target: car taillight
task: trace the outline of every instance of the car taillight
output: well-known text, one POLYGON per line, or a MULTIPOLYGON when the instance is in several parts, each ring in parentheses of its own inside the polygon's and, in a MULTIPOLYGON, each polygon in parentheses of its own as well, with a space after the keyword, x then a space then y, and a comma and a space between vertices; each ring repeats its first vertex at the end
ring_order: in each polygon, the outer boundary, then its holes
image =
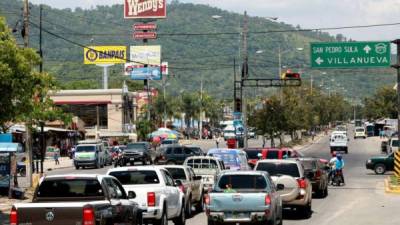
POLYGON ((265 198, 265 205, 270 205, 271 203, 271 199, 270 195, 266 195, 265 198))
POLYGON ((151 207, 154 207, 156 202, 155 193, 153 192, 148 192, 147 195, 147 205, 151 207))
POLYGON ((18 216, 16 208, 13 207, 11 210, 10 215, 10 225, 17 225, 18 223, 18 216))
POLYGON ((297 182, 298 180, 298 184, 299 188, 305 189, 307 185, 306 180, 304 179, 298 179, 297 182))
POLYGON ((206 205, 210 205, 211 203, 211 199, 209 195, 208 194, 204 196, 204 202, 206 205))
POLYGON ((94 209, 90 206, 85 206, 83 209, 83 220, 82 225, 95 225, 95 216, 94 209))

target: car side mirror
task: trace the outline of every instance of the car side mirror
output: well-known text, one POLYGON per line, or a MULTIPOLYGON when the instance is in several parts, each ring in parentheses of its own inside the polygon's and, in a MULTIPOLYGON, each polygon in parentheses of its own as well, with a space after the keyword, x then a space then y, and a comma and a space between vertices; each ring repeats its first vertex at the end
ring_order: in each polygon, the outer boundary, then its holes
POLYGON ((183 185, 182 181, 180 180, 175 180, 174 183, 174 185, 178 187, 183 185))
POLYGON ((133 199, 136 198, 136 195, 134 191, 128 191, 128 197, 129 199, 133 199))
POLYGON ((282 190, 286 187, 282 184, 277 184, 276 187, 278 191, 281 190, 282 190))
POLYGON ((194 175, 193 180, 201 180, 203 178, 200 176, 195 176, 194 175))

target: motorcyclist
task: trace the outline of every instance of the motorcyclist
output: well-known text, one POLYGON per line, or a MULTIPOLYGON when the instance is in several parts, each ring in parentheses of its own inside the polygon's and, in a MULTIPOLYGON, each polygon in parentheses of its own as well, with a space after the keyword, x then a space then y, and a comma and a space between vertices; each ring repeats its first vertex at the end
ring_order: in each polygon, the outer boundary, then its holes
POLYGON ((344 161, 341 154, 337 154, 336 157, 337 158, 336 163, 336 171, 340 171, 341 172, 340 174, 343 184, 345 184, 343 173, 344 163, 344 161))
POLYGON ((330 170, 328 175, 328 179, 331 183, 333 176, 333 175, 336 169, 336 162, 337 160, 336 156, 336 152, 333 152, 332 155, 332 157, 329 162, 330 170))

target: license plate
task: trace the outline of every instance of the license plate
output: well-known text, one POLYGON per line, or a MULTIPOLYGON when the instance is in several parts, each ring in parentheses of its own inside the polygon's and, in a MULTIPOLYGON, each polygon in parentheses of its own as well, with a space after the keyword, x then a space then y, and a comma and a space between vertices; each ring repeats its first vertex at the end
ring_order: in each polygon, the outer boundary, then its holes
POLYGON ((134 161, 136 159, 134 158, 130 158, 131 161, 134 161))

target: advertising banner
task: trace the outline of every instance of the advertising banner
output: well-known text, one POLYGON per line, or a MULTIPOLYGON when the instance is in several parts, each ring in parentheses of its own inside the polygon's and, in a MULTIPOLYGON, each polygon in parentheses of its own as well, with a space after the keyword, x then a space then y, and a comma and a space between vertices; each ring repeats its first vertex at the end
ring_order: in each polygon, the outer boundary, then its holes
POLYGON ((133 63, 126 63, 125 66, 124 74, 131 77, 132 80, 161 80, 162 77, 160 68, 159 66, 155 66, 149 65, 148 67, 144 67, 144 65, 137 65, 133 63))
POLYGON ((135 63, 140 64, 155 65, 159 66, 161 62, 161 46, 159 45, 148 45, 144 46, 130 46, 130 60, 135 63))
POLYGON ((125 46, 91 46, 87 48, 84 48, 84 64, 121 64, 126 62, 127 56, 127 47, 125 46))
POLYGON ((0 188, 7 188, 7 190, 10 186, 10 181, 11 177, 10 174, 11 170, 10 165, 10 153, 0 153, 0 188))
POLYGON ((124 18, 127 19, 143 19, 162 18, 166 18, 166 7, 167 5, 166 0, 124 0, 124 18))
MULTIPOLYGON (((144 106, 148 104, 149 102, 148 96, 148 92, 146 91, 137 91, 136 98, 135 96, 138 109, 138 114, 141 114, 145 113, 144 110, 144 106)), ((151 98, 158 96, 158 92, 157 89, 151 89, 150 94, 151 98)))

